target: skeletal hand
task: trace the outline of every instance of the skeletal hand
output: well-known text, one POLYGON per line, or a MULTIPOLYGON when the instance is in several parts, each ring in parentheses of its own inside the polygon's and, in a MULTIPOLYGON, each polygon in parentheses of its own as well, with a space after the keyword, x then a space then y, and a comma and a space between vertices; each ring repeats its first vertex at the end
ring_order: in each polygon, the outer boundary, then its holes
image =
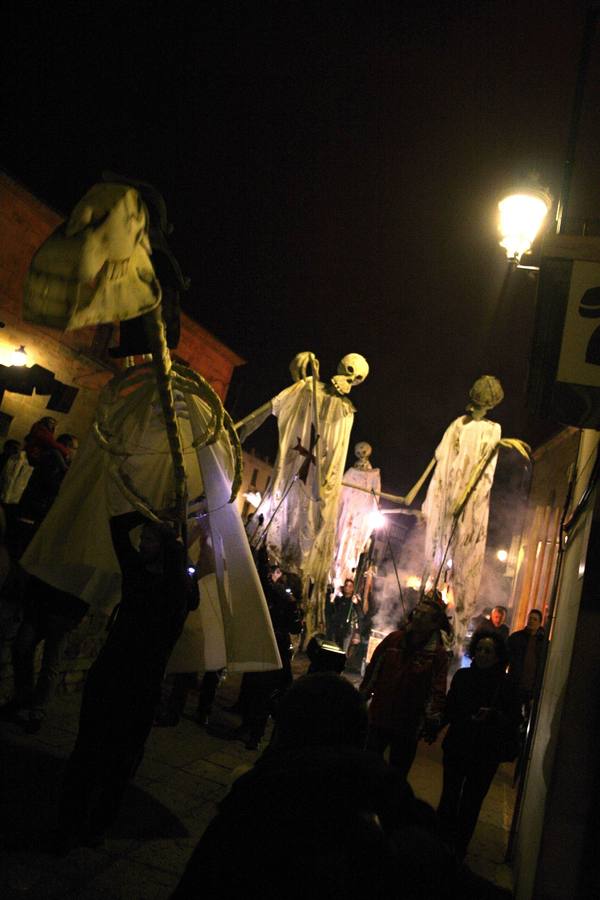
POLYGON ((308 367, 310 366, 312 370, 312 374, 317 382, 319 379, 319 362, 313 353, 309 351, 305 351, 297 354, 290 363, 290 371, 293 381, 307 380, 308 374, 308 367))

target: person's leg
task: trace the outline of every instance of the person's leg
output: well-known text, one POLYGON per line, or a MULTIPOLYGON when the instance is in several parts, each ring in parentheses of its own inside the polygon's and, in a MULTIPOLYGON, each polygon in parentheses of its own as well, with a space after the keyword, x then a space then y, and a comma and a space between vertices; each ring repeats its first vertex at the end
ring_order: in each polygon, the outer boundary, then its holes
POLYGON ((370 725, 369 728, 366 749, 383 756, 392 739, 392 735, 389 731, 370 725))
POLYGON ((278 670, 274 673, 270 672, 254 673, 252 691, 249 698, 247 711, 242 724, 242 730, 247 728, 247 736, 246 745, 247 749, 257 749, 259 744, 263 737, 269 717, 269 699, 273 690, 277 687, 278 679, 282 670, 278 670))
POLYGON ((483 801, 490 787, 499 764, 495 762, 482 761, 469 767, 466 773, 459 807, 457 823, 456 852, 459 859, 463 859, 476 826, 483 801))
POLYGON ((390 765, 400 772, 403 777, 407 777, 416 755, 418 740, 416 729, 407 728, 405 731, 394 733, 391 741, 389 761, 390 765))
POLYGON ((62 661, 69 634, 73 624, 71 620, 63 616, 47 613, 44 634, 45 639, 41 667, 33 693, 30 711, 31 730, 45 718, 47 705, 54 695, 60 674, 62 661))
POLYGON ((154 723, 157 725, 169 726, 173 726, 177 725, 184 710, 189 691, 194 687, 196 681, 197 673, 194 672, 190 673, 178 673, 174 675, 170 692, 165 705, 159 703, 159 710, 155 715, 154 723))
POLYGON ((20 627, 13 644, 12 651, 15 688, 13 706, 17 708, 28 707, 31 703, 34 690, 34 661, 36 646, 41 638, 38 634, 38 623, 31 615, 27 615, 20 627))
POLYGON ((464 779, 464 774, 461 767, 446 754, 444 754, 443 767, 443 786, 437 812, 441 835, 442 839, 453 847, 456 839, 458 814, 464 779))
POLYGON ((196 715, 197 721, 201 724, 205 724, 209 717, 220 680, 220 671, 206 671, 202 679, 199 690, 197 711, 196 715))

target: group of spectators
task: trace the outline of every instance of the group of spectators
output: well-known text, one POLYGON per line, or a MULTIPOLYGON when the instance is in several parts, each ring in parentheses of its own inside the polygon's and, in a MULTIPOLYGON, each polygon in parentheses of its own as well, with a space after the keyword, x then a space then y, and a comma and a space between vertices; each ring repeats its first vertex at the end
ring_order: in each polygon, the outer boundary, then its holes
POLYGON ((69 633, 83 619, 88 605, 77 598, 61 592, 25 573, 18 561, 52 506, 78 447, 78 440, 73 434, 65 433, 55 436, 57 421, 50 417, 44 417, 34 424, 23 443, 10 439, 5 442, 0 459, 0 536, 5 564, 0 591, 0 643, 11 642, 15 684, 13 700, 0 709, 0 718, 19 720, 26 732, 35 733, 40 729, 60 673, 60 664, 69 633), (34 659, 36 647, 43 639, 45 643, 39 677, 34 680, 34 659))
MULTIPOLYGON (((278 566, 262 557, 257 561, 283 667, 276 672, 245 674, 236 706, 243 722, 234 734, 250 749, 259 749, 270 713, 276 718, 273 738, 255 767, 237 781, 194 853, 176 896, 193 896, 201 885, 209 897, 231 896, 251 880, 270 897, 276 884, 291 897, 290 870, 300 893, 313 888, 358 897, 357 889, 379 896, 392 889, 400 867, 404 875, 402 897, 416 897, 485 896, 498 894, 473 893, 461 867, 482 805, 500 763, 515 759, 519 749, 519 726, 531 700, 544 645, 540 611, 531 610, 526 628, 509 636, 499 607, 474 632, 469 651, 471 666, 456 671, 447 694, 448 657, 446 635, 451 629, 441 595, 436 590, 421 597, 409 617, 374 649, 358 691, 346 680, 329 672, 292 681, 290 635, 300 633, 303 618, 297 597, 278 566), (433 743, 443 729, 443 786, 437 813, 416 800, 406 780, 420 739, 433 743), (292 827, 303 836, 302 855, 310 854, 310 871, 304 868, 292 827), (272 865, 265 868, 258 848, 268 846, 272 865), (443 868, 444 877, 433 874, 432 858, 443 868), (389 765, 382 760, 389 748, 389 765)), ((113 542, 122 572, 122 597, 104 645, 87 678, 83 694, 78 737, 68 765, 60 802, 60 840, 63 851, 81 843, 96 843, 116 817, 127 782, 136 771, 152 724, 156 724, 165 666, 188 615, 198 604, 198 585, 188 576, 185 550, 169 526, 155 526, 133 513, 111 519, 113 542), (139 548, 133 546, 130 532, 142 524, 139 548)), ((32 534, 51 506, 78 443, 70 434, 54 439, 55 421, 44 419, 33 427, 24 447, 6 446, 0 460, 0 485, 4 486, 11 461, 24 454, 32 471, 16 509, 10 510, 12 541, 0 548, 2 595, 21 596, 21 617, 15 637, 15 698, 0 714, 20 721, 31 733, 39 729, 55 683, 66 636, 85 614, 86 604, 23 575, 14 550, 32 534), (42 637, 47 643, 38 682, 33 682, 33 653, 42 637)), ((349 578, 339 594, 327 597, 326 636, 344 650, 365 614, 349 578)), ((206 687, 212 702, 219 675, 206 687)), ((183 698, 195 677, 184 683, 183 698)))

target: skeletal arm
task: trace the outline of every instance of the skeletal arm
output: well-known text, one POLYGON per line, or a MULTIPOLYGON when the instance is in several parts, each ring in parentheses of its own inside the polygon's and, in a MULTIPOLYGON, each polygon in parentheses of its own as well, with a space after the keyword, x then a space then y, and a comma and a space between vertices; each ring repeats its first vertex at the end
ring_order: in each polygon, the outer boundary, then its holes
POLYGON ((435 456, 429 463, 426 469, 415 484, 410 490, 404 498, 404 502, 407 506, 411 505, 416 496, 421 489, 426 480, 433 470, 436 464, 435 456))
POLYGON ((242 443, 256 430, 260 427, 273 412, 273 408, 272 401, 270 400, 249 414, 244 418, 235 424, 235 428, 241 443, 242 443))

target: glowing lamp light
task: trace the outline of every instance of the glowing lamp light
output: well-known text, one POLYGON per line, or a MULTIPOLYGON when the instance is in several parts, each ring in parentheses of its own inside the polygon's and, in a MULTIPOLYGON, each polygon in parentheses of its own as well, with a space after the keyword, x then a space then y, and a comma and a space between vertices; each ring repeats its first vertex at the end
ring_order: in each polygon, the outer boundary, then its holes
POLYGON ((508 558, 508 553, 505 549, 501 549, 497 551, 496 556, 498 560, 502 563, 506 562, 508 558))
POLYGON ((261 495, 258 491, 256 492, 247 492, 243 494, 244 499, 252 506, 256 509, 260 505, 261 501, 261 495))
POLYGON ((374 511, 369 514, 369 526, 371 530, 375 530, 382 527, 386 524, 386 518, 380 511, 374 511))
POLYGON ((12 358, 12 365, 21 367, 26 365, 28 360, 28 355, 26 352, 24 345, 21 345, 13 351, 12 358))
POLYGON ((502 239, 499 244, 506 250, 508 259, 518 263, 522 256, 529 251, 551 206, 550 196, 541 190, 511 194, 500 201, 498 205, 500 215, 499 222, 499 229, 502 239))
POLYGON ((412 575, 407 578, 406 582, 406 586, 408 589, 419 590, 421 589, 422 582, 421 578, 415 575, 412 575))

